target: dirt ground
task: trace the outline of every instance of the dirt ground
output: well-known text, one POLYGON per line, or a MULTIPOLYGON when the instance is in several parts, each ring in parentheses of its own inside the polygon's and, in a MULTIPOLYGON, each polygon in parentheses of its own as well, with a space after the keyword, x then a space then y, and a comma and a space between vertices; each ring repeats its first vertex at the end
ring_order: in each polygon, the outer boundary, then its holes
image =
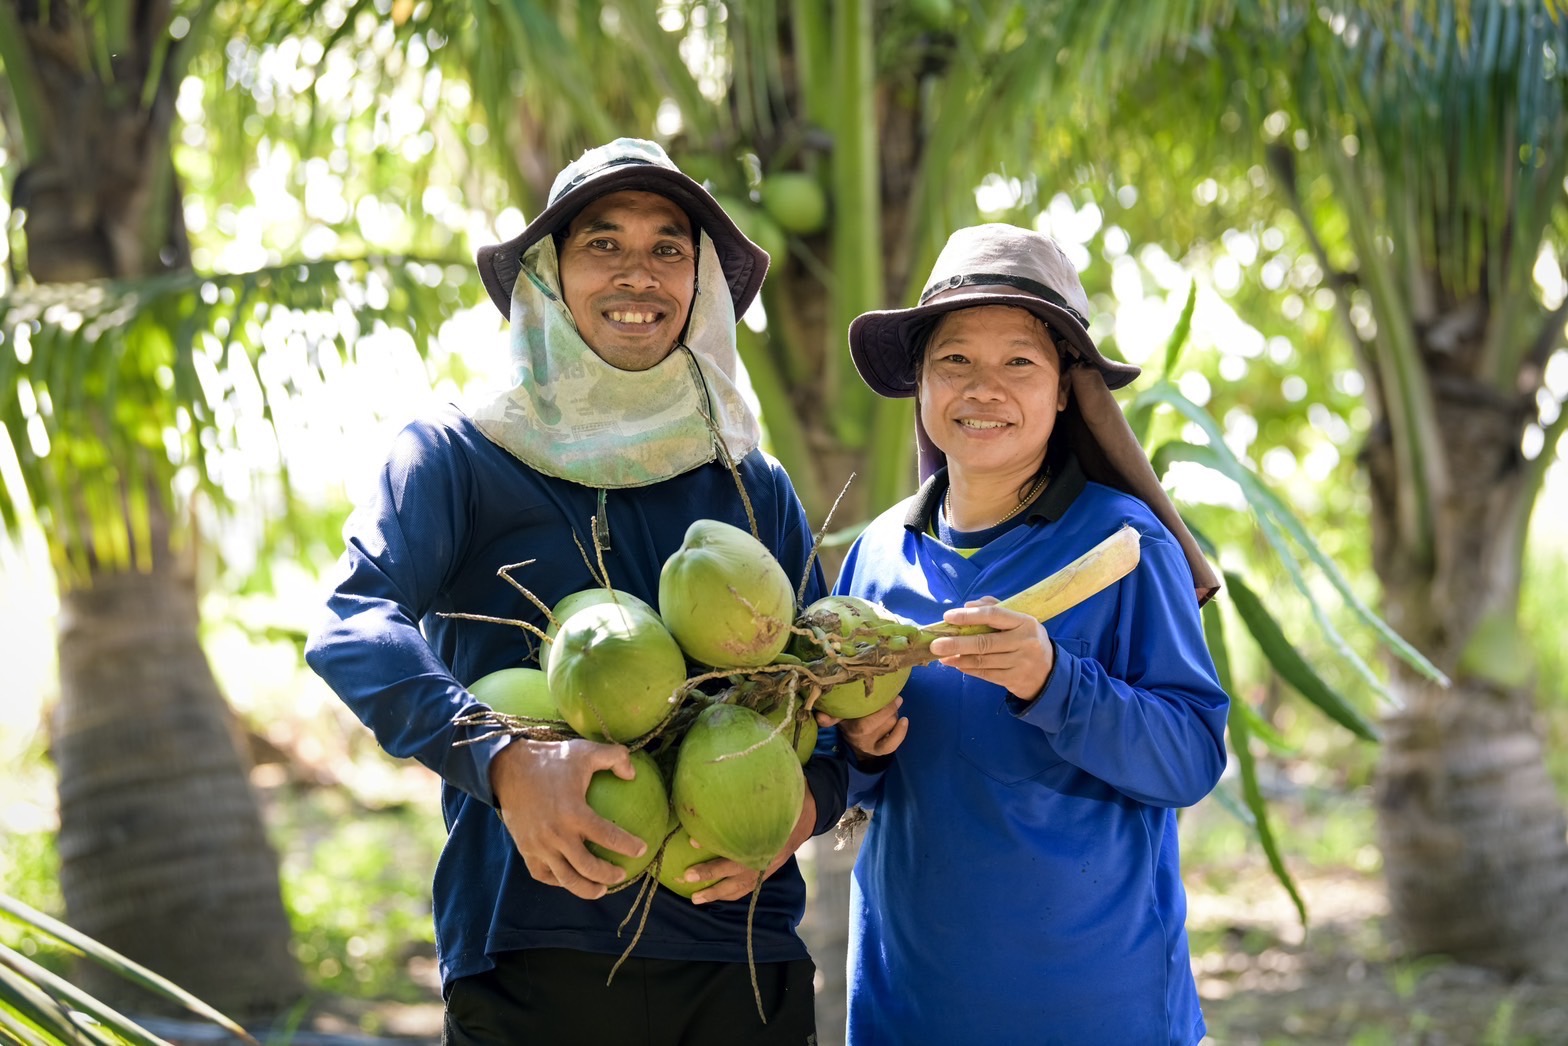
POLYGON ((1305 932, 1285 892, 1259 868, 1226 882, 1223 893, 1191 882, 1188 925, 1194 941, 1194 965, 1212 1046, 1568 1046, 1568 975, 1512 982, 1490 971, 1434 960, 1404 960, 1389 934, 1387 901, 1380 878, 1347 870, 1300 876, 1298 882, 1312 920, 1305 932))
MULTIPOLYGON (((1405 961, 1387 935, 1387 901, 1379 877, 1341 869, 1331 873, 1295 873, 1313 922, 1304 932, 1286 895, 1264 868, 1247 866, 1189 878, 1190 906, 1188 924, 1194 947, 1194 968, 1211 1034, 1203 1046, 1568 1046, 1568 977, 1512 982, 1485 970, 1428 960, 1405 961)), ((372 1028, 379 1036, 407 1043, 439 1043, 441 1013, 431 959, 420 958, 409 972, 431 990, 431 1001, 412 1005, 344 1002, 323 1007, 307 1024, 318 1036, 355 1035, 372 1028)))

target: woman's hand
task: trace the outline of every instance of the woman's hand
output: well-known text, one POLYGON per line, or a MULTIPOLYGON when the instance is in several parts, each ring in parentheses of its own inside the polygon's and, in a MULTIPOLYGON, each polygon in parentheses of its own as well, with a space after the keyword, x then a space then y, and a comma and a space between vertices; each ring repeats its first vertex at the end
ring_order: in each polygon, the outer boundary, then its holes
POLYGON ((1032 700, 1039 696, 1054 664, 1054 648, 1043 625, 1026 614, 1001 608, 994 597, 988 596, 945 612, 944 621, 957 625, 985 625, 996 631, 975 635, 940 637, 931 644, 931 651, 942 663, 975 677, 1002 686, 1019 699, 1032 700))
POLYGON ((859 761, 892 755, 907 735, 909 721, 897 714, 903 700, 900 695, 881 708, 863 717, 848 719, 839 719, 822 712, 815 713, 819 726, 837 726, 840 738, 847 742, 859 761))

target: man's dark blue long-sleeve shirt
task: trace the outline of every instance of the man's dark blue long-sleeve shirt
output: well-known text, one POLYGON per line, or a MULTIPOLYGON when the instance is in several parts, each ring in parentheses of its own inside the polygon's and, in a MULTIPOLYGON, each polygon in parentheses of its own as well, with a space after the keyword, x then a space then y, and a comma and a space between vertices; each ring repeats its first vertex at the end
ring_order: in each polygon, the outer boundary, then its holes
MULTIPOLYGON (((447 837, 433 886, 437 943, 443 983, 491 968, 490 955, 514 949, 551 947, 620 954, 631 939, 618 929, 632 904, 635 888, 590 901, 533 880, 493 807, 488 768, 505 739, 458 745, 481 732, 453 726, 453 719, 482 707, 464 686, 498 669, 535 663, 535 641, 520 627, 441 616, 460 613, 547 624, 542 613, 496 573, 500 567, 532 560, 510 574, 546 605, 596 584, 578 544, 593 555, 590 520, 601 513, 598 490, 540 474, 486 438, 469 419, 454 408, 406 427, 396 439, 375 491, 345 525, 346 551, 338 564, 326 620, 311 634, 305 658, 394 756, 415 758, 441 776, 447 837)), ((660 570, 696 518, 716 519, 750 529, 735 479, 723 464, 711 463, 654 486, 607 491, 599 531, 609 539, 603 562, 612 585, 656 605, 660 570)), ((745 962, 747 900, 699 905, 660 889, 634 954, 653 958, 745 962)), ((813 536, 792 486, 780 465, 755 450, 738 465, 763 540, 793 579, 804 573, 813 536)), ((806 902, 801 875, 793 858, 764 884, 752 929, 758 962, 803 959, 807 952, 795 932, 806 902)), ((818 833, 835 824, 844 807, 845 769, 837 759, 817 758, 805 770, 817 805, 818 833)), ((807 603, 824 592, 820 569, 813 566, 805 595, 807 603)))

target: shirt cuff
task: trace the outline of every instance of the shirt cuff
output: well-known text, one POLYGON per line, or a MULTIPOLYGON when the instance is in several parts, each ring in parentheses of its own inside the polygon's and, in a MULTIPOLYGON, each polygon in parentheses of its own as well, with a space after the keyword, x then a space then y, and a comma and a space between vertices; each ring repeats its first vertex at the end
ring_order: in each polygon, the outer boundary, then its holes
POLYGON ((1065 724, 1067 707, 1071 692, 1071 683, 1077 672, 1077 657, 1067 652, 1052 639, 1053 663, 1040 694, 1028 702, 1009 693, 1006 698, 1007 709, 1013 716, 1049 733, 1057 733, 1065 724))

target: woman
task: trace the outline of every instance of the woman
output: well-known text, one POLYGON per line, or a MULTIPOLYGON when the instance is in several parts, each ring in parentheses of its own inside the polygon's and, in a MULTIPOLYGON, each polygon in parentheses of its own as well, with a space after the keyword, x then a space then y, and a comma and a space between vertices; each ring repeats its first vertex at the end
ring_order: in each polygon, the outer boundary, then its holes
POLYGON ((1175 812, 1207 795, 1224 770, 1227 703, 1203 640, 1198 608, 1219 586, 1153 474, 1108 389, 1131 381, 1138 369, 1103 358, 1085 329, 1088 302, 1073 266, 1049 237, 1007 225, 982 225, 952 235, 916 308, 864 314, 849 329, 852 354, 863 380, 885 397, 915 396, 922 488, 870 525, 847 557, 837 590, 870 599, 908 618, 989 625, 991 634, 939 639, 931 648, 941 661, 915 670, 898 701, 872 716, 839 724, 851 756, 850 801, 873 811, 852 886, 849 1033, 850 1044, 1195 1044, 1206 1034, 1189 963, 1175 812), (1071 562, 1126 523, 1140 532, 1141 562, 1126 578, 1044 624, 993 604, 1071 562))

